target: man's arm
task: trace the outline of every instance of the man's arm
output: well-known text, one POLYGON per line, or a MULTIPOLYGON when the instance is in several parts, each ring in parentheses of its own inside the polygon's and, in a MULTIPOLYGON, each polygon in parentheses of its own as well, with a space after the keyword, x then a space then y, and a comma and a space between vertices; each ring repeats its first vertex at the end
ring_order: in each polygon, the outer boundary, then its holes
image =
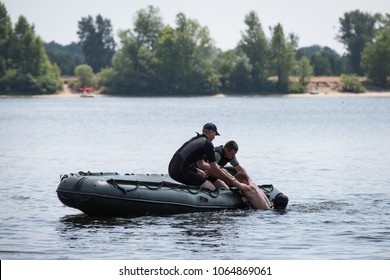
POLYGON ((208 163, 203 160, 199 160, 197 163, 198 168, 199 168, 208 172, 210 170, 210 166, 209 163, 208 163))
POLYGON ((242 172, 246 174, 247 174, 246 170, 239 164, 235 166, 234 165, 234 169, 238 172, 242 172))
POLYGON ((245 184, 241 183, 233 176, 227 172, 224 172, 219 165, 215 162, 210 162, 209 165, 210 165, 210 169, 209 174, 214 177, 218 178, 224 181, 229 185, 231 185, 239 188, 245 190, 243 189, 248 190, 249 186, 245 184))
POLYGON ((210 168, 208 171, 209 175, 222 180, 231 185, 233 182, 233 181, 235 178, 231 175, 221 170, 221 168, 216 162, 212 162, 208 164, 210 168))

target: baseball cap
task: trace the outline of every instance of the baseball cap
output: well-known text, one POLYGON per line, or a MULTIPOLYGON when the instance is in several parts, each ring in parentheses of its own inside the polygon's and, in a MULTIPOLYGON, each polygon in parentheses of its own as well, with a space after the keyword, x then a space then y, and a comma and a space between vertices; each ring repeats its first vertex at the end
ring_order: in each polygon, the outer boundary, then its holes
POLYGON ((213 130, 216 134, 216 135, 220 135, 218 131, 217 132, 217 128, 215 124, 211 123, 206 123, 203 127, 203 129, 213 130))

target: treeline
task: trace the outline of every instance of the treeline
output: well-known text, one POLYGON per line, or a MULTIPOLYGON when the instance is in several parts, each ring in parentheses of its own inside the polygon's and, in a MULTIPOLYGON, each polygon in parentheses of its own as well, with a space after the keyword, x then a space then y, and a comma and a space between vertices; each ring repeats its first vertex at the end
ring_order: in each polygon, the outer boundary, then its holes
MULTIPOLYGON (((280 23, 270 29, 270 35, 266 35, 256 12, 251 11, 244 18, 245 28, 235 49, 224 51, 216 48, 206 26, 200 25, 196 20, 187 18, 183 13, 177 14, 174 27, 164 24, 158 8, 150 6, 136 13, 133 28, 119 31, 120 42, 117 44, 114 39, 111 21, 99 15, 94 18, 90 16, 81 19, 78 23, 79 42, 66 46, 61 46, 53 42, 46 44, 46 50, 51 61, 59 67, 63 75, 72 75, 76 70, 89 78, 79 77, 85 86, 94 86, 109 94, 140 95, 206 95, 218 92, 233 93, 286 92, 303 92, 312 75, 328 75, 337 76, 344 74, 366 76, 371 83, 377 86, 387 87, 390 73, 390 15, 386 15, 363 13, 358 10, 346 13, 340 19, 340 28, 336 38, 345 45, 348 54, 341 56, 331 49, 326 47, 314 46, 298 49, 298 38, 293 34, 286 35, 280 23), (294 82, 290 81, 290 76, 298 76, 298 81, 294 82)), ((17 58, 3 51, 3 42, 8 40, 2 40, 0 61, 13 60, 17 66, 17 58)), ((0 20, 0 33, 4 28, 4 18, 8 18, 4 6, 0 3, 3 11, 0 20)), ((1 82, 4 80, 4 69, 20 69, 14 66, 11 68, 4 67, 0 69, 1 82)), ((51 71, 58 77, 58 69, 46 62, 51 71)), ((19 73, 31 73, 24 70, 19 73)), ((34 30, 30 25, 28 29, 34 30)))
POLYGON ((74 75, 75 68, 79 65, 84 64, 85 60, 84 55, 82 49, 78 43, 71 42, 71 44, 64 46, 57 43, 53 41, 54 42, 45 43, 45 48, 48 56, 51 62, 59 67, 61 71, 61 75, 66 76, 70 76, 74 75))
POLYGON ((60 78, 60 70, 57 66, 50 63, 45 50, 44 43, 35 33, 34 27, 30 25, 25 17, 20 16, 14 27, 13 26, 4 5, 0 1, 0 93, 4 94, 15 93, 31 94, 52 93, 62 89, 62 84, 60 78))

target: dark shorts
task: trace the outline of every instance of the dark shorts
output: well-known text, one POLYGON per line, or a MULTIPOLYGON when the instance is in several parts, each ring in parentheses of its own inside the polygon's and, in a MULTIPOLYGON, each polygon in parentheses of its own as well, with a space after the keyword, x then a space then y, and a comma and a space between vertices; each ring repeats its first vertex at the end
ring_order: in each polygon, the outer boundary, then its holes
POLYGON ((219 179, 211 176, 208 176, 207 179, 208 180, 213 183, 214 183, 219 179))
POLYGON ((174 155, 169 165, 168 171, 171 178, 183 184, 199 186, 203 184, 206 180, 205 178, 198 174, 196 168, 191 166, 187 163, 178 155, 174 155))
POLYGON ((244 209, 248 210, 255 209, 249 201, 245 201, 244 204, 244 206, 245 204, 244 209))

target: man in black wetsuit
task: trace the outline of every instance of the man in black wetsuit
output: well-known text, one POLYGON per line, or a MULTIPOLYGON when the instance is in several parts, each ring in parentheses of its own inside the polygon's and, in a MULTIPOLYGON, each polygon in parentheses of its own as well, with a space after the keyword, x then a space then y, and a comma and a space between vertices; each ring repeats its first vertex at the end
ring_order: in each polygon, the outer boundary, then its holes
POLYGON ((196 167, 197 163, 200 165, 206 161, 213 176, 231 185, 236 186, 242 184, 236 180, 233 176, 222 171, 216 162, 214 151, 214 147, 212 143, 216 135, 220 135, 215 124, 211 123, 207 123, 203 127, 202 133, 192 138, 181 146, 171 159, 168 170, 170 176, 175 180, 184 184, 199 186, 211 190, 215 190, 214 185, 201 174, 199 174, 196 167))

